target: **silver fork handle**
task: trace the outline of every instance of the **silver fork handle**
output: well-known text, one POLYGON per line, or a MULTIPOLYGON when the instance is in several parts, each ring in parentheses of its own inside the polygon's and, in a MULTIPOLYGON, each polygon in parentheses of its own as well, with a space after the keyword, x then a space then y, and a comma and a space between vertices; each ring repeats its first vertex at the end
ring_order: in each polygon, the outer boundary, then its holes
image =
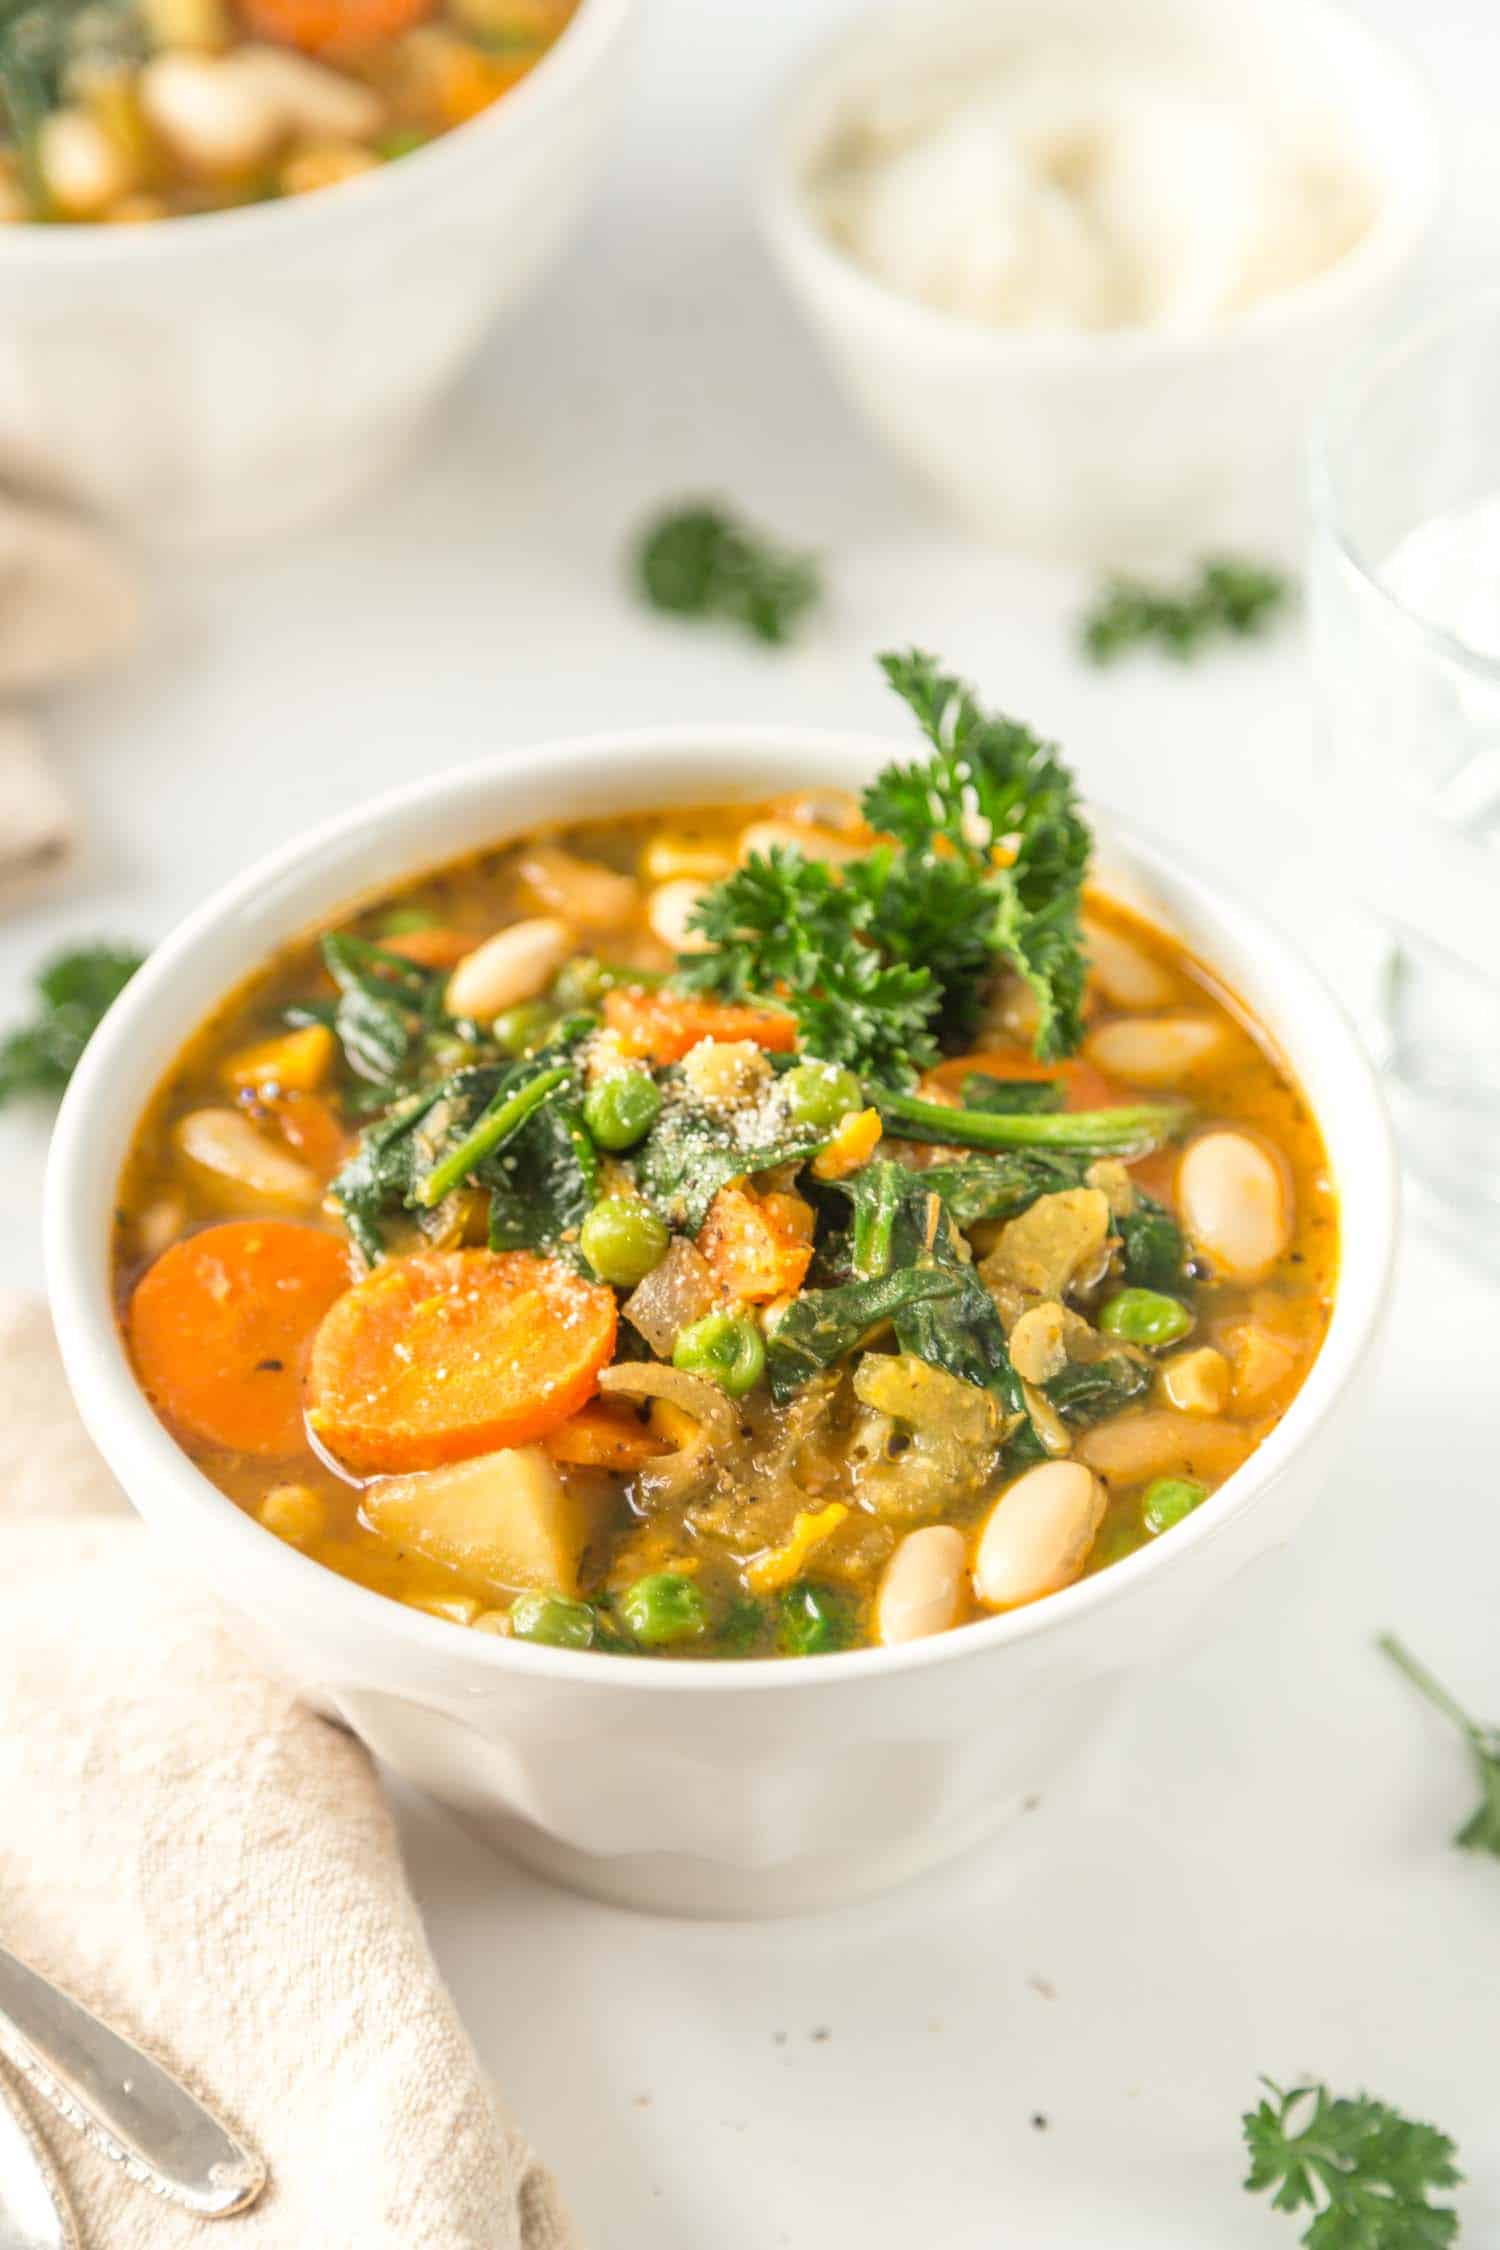
POLYGON ((162 2065, 4 1948, 0 1946, 0 2050, 31 2089, 139 2183, 204 2218, 226 2217, 247 2207, 261 2194, 268 2176, 262 2160, 234 2136, 162 2065))
POLYGON ((80 2242, 70 2203, 38 2132, 5 2078, 0 2075, 0 2250, 80 2250, 80 2242))

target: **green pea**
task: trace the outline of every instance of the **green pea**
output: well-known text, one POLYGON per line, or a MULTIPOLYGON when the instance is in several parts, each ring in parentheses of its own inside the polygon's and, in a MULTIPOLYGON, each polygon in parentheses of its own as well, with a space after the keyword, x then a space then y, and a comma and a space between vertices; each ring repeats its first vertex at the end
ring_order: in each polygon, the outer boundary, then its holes
POLYGON ((553 983, 552 994, 557 1005, 565 1011, 594 1008, 616 980, 598 958, 581 955, 570 959, 559 971, 553 983))
POLYGON ((801 1580, 783 1590, 778 1603, 778 1646, 787 1656, 804 1657, 829 1653, 848 1646, 854 1637, 855 1618, 852 1597, 838 1589, 801 1580))
POLYGON ((1152 1481, 1143 1495, 1141 1506, 1142 1521, 1149 1534, 1157 1536, 1180 1523, 1208 1497, 1208 1488, 1196 1479, 1161 1477, 1152 1481))
POLYGON ((650 1130, 661 1110, 663 1097, 652 1076, 645 1069, 630 1069, 606 1077, 589 1091, 583 1103, 584 1121, 594 1141, 605 1150, 618 1151, 634 1146, 650 1130))
POLYGON ((710 1378, 734 1399, 745 1396, 761 1378, 767 1361, 763 1334, 751 1319, 725 1311, 710 1314, 686 1326, 678 1335, 673 1352, 673 1365, 681 1371, 710 1378))
POLYGON ((477 1059, 478 1050, 474 1043, 455 1034, 443 1034, 430 1039, 429 1050, 432 1060, 448 1070, 463 1068, 477 1059))
POLYGON ((378 137, 374 144, 377 154, 385 161, 394 161, 426 145, 431 136, 411 127, 392 130, 378 137))
POLYGON ((550 1593, 526 1592, 517 1597, 509 1613, 511 1637, 558 1647, 581 1649, 591 1646, 595 1637, 596 1622, 594 1612, 588 1604, 550 1593))
POLYGON ((700 1591, 688 1577, 667 1571, 647 1575, 623 1591, 616 1599, 616 1609, 623 1627, 638 1645, 650 1647, 670 1646, 703 1635, 708 1623, 707 1607, 700 1591))
POLYGON ((619 1288, 634 1287, 659 1264, 669 1247, 670 1236, 666 1226, 645 1203, 623 1196, 605 1197, 593 1206, 581 1226, 579 1240, 583 1254, 599 1279, 619 1288))
POLYGON ((432 910, 416 905, 408 905, 391 909, 381 917, 378 927, 379 937, 396 937, 437 926, 438 917, 432 910))
POLYGON ((1176 1298, 1144 1288, 1134 1287, 1122 1290, 1107 1301, 1099 1314, 1099 1326, 1104 1332, 1132 1344, 1150 1349, 1168 1346, 1186 1336, 1195 1324, 1191 1310, 1176 1298))
POLYGON ((848 1069, 814 1060, 795 1065, 780 1081, 790 1115, 795 1122, 816 1129, 835 1127, 843 1117, 861 1106, 864 1094, 859 1080, 848 1069))
POLYGON ((493 1035, 503 1051, 517 1058, 523 1057, 542 1044, 555 1019, 555 1012, 546 1002, 535 1000, 517 1004, 503 1011, 493 1022, 493 1035))

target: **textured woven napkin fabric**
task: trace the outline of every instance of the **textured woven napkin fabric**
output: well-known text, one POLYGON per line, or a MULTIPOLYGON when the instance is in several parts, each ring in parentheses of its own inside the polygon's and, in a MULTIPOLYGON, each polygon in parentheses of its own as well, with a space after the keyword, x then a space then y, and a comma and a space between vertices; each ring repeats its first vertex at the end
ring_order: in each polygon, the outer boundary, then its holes
POLYGON ((403 1876, 394 1829, 366 1753, 249 1660, 233 1618, 173 1571, 161 1544, 131 1516, 73 1412, 44 1310, 0 1297, 0 1939, 162 2059, 261 2151, 273 2174, 266 2196, 244 2216, 209 2227, 131 2183, 15 2082, 75 2201, 85 2250, 339 2250, 577 2250, 549 2176, 501 2113, 436 1972, 403 1876))

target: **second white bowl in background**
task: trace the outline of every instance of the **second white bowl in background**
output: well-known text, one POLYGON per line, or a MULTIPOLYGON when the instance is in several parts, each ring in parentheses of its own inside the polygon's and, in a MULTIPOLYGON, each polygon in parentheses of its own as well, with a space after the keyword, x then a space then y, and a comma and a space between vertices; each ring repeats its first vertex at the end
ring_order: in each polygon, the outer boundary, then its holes
POLYGON ((575 19, 530 75, 482 114, 414 154, 313 195, 139 226, 4 226, 0 242, 0 454, 153 542, 248 538, 290 530, 330 511, 387 471, 498 316, 557 255, 592 185, 625 84, 624 53, 635 0, 583 0, 575 19))
POLYGON ((1211 542, 1286 542, 1296 521, 1298 447, 1308 418, 1337 365, 1377 329, 1414 282, 1446 193, 1439 121, 1423 83, 1401 58, 1338 7, 1278 0, 1073 0, 931 0, 860 19, 820 55, 782 104, 764 165, 760 207, 771 250, 856 409, 976 529, 1015 548, 1086 562, 1113 562, 1211 542), (814 183, 852 121, 936 81, 962 95, 1041 49, 1087 55, 1091 45, 1101 54, 1172 57, 1269 108, 1325 120, 1369 180, 1375 211, 1356 244, 1323 273, 1203 328, 1001 328, 933 309, 874 280, 833 238, 814 183))

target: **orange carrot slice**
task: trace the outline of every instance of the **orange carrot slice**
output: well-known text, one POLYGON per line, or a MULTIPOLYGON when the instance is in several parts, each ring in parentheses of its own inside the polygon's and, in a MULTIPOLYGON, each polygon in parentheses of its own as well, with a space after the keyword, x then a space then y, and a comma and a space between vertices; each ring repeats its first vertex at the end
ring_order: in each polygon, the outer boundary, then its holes
POLYGON ((1085 1111, 1111 1106, 1120 1100, 1117 1084, 1088 1062, 1079 1058, 1043 1064, 1029 1050, 1008 1047, 970 1053, 943 1061, 925 1076, 921 1089, 959 1098, 964 1080, 971 1072, 998 1078, 1033 1081, 1062 1078, 1064 1082, 1064 1105, 1068 1111, 1085 1111))
POLYGON ((434 969, 450 969, 475 950, 481 941, 480 936, 448 927, 435 925, 416 929, 376 940, 381 948, 418 966, 434 969))
POLYGON ((813 1211, 799 1196, 775 1192, 759 1195, 730 1184, 716 1193, 696 1245, 728 1296, 751 1302, 766 1302, 801 1289, 812 1258, 813 1211))
POLYGON ((522 1251, 427 1251, 388 1262, 334 1305, 315 1339, 308 1374, 308 1422, 323 1445, 358 1474, 375 1475, 432 1467, 543 1438, 591 1398, 614 1347, 617 1306, 612 1290, 583 1278, 562 1262, 522 1251))
POLYGON ((322 1180, 330 1179, 348 1154, 349 1140, 330 1105, 317 1094, 294 1092, 270 1094, 260 1103, 289 1147, 306 1161, 322 1180))
POLYGON ((432 15, 437 0, 239 0, 239 12, 250 30, 260 38, 312 52, 354 52, 396 37, 432 15))
POLYGON ((556 1462, 597 1467, 628 1473, 671 1450, 669 1441, 637 1421, 634 1417, 598 1403, 587 1405, 560 1425, 546 1440, 546 1450, 556 1462))
POLYGON ((176 1242, 147 1270, 133 1293, 127 1315, 128 1340, 140 1381, 162 1417, 186 1436, 205 1443, 265 1457, 292 1457, 306 1445, 300 1394, 311 1338, 331 1306, 351 1285, 347 1252, 339 1238, 293 1221, 227 1221, 176 1242))
POLYGON ((725 1042, 750 1041, 770 1051, 792 1052, 797 1044, 795 1019, 783 1011, 727 1003, 690 995, 677 995, 619 986, 605 995, 603 1006, 606 1022, 628 1052, 646 1057, 662 1067, 679 1061, 704 1038, 725 1042))

